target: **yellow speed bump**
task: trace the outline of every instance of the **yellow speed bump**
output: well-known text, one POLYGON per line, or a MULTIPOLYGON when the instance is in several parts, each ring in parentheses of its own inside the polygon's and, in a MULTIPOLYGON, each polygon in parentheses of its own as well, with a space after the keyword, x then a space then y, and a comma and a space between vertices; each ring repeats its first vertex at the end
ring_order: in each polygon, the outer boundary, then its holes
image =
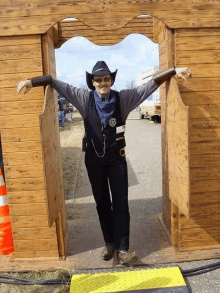
POLYGON ((165 268, 143 269, 125 271, 115 272, 102 272, 96 273, 76 274, 72 276, 71 282, 70 293, 96 293, 119 292, 165 292, 169 293, 174 292, 185 292, 183 293, 189 292, 187 288, 183 277, 178 267, 167 267, 165 268), (160 289, 159 291, 155 289, 160 289), (175 291, 172 290, 175 288, 175 291))

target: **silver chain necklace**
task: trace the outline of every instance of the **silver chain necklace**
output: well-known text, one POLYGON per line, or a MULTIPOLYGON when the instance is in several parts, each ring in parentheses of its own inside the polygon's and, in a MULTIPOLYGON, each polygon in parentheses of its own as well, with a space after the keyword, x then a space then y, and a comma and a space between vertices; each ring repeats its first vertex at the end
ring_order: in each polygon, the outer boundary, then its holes
POLYGON ((93 147, 97 156, 100 158, 104 157, 106 148, 105 137, 104 135, 104 145, 103 149, 102 154, 97 152, 97 151, 94 144, 93 139, 91 139, 93 147))

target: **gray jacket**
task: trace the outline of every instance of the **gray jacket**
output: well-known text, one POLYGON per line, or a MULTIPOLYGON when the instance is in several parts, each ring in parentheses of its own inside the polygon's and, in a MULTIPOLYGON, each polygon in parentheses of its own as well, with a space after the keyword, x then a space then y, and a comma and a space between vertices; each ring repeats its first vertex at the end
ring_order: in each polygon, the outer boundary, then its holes
MULTIPOLYGON (((146 99, 164 82, 171 77, 176 74, 174 66, 156 74, 151 80, 142 85, 132 89, 124 89, 119 92, 120 100, 121 114, 124 121, 126 120, 130 112, 142 103, 146 99)), ((31 79, 32 85, 33 87, 38 86, 50 84, 53 88, 71 103, 75 107, 76 107, 84 119, 86 116, 86 110, 89 98, 90 91, 86 89, 80 88, 75 87, 69 84, 53 78, 49 75, 44 76, 31 79)))

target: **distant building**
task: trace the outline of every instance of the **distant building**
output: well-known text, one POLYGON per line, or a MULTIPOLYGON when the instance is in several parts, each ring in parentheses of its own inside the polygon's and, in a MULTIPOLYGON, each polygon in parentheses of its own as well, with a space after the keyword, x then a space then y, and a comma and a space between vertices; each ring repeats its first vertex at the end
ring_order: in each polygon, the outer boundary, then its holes
MULTIPOLYGON (((145 116, 151 118, 153 121, 155 117, 159 117, 160 119, 161 113, 161 105, 160 88, 159 88, 151 95, 141 104, 140 105, 140 117, 142 120, 145 116)), ((154 74, 156 74, 159 70, 157 67, 153 66, 147 69, 140 72, 137 77, 137 86, 139 86, 147 82, 152 78, 154 74)))

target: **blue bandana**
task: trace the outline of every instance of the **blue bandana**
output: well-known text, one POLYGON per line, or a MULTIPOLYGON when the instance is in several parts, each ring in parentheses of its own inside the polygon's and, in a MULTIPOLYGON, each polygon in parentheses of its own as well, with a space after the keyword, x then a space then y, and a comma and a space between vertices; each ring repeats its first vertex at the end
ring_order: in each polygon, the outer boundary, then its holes
POLYGON ((110 95, 109 102, 102 101, 96 91, 94 91, 94 96, 96 108, 102 124, 105 128, 114 112, 115 104, 116 98, 115 100, 114 92, 110 90, 110 95))

